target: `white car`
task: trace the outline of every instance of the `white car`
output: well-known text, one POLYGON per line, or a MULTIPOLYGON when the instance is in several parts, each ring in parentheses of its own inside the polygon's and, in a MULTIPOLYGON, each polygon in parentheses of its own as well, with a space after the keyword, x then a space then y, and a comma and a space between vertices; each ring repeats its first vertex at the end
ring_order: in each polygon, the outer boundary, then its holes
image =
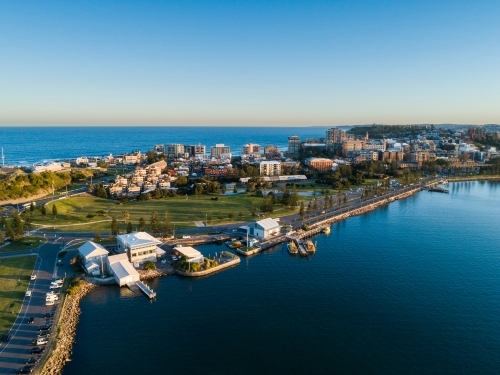
POLYGON ((36 274, 32 274, 31 276, 31 280, 35 280, 37 277, 37 275, 36 274))
POLYGON ((25 296, 27 297, 31 297, 32 293, 32 291, 31 290, 27 290, 25 296))
POLYGON ((55 305, 55 301, 51 300, 52 301, 46 301, 46 306, 51 306, 55 305))
POLYGON ((188 235, 183 235, 182 239, 183 238, 184 239, 188 239, 192 237, 188 235))
POLYGON ((61 288, 61 286, 57 284, 51 284, 49 288, 52 289, 57 289, 61 288))

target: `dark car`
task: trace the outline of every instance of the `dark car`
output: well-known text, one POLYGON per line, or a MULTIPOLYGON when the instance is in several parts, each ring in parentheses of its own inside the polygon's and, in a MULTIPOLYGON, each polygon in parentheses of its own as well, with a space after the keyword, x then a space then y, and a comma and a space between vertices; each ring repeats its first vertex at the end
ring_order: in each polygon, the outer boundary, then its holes
POLYGON ((30 317, 27 322, 29 324, 33 324, 33 323, 35 319, 35 317, 30 317))
POLYGON ((5 334, 2 338, 2 342, 8 342, 12 339, 13 335, 9 333, 7 334, 5 334))
POLYGON ((37 335, 38 338, 48 337, 46 338, 50 337, 51 333, 50 335, 50 332, 46 331, 40 331, 37 335))
POLYGON ((44 324, 46 325, 42 325, 38 327, 38 330, 41 331, 46 331, 51 329, 52 327, 52 325, 50 324, 44 324))
POLYGON ((35 347, 30 350, 31 355, 32 354, 39 354, 43 353, 43 352, 45 348, 46 347, 35 347))
POLYGON ((23 367, 17 370, 16 373, 19 374, 29 374, 33 372, 34 366, 23 366, 23 367))
POLYGON ((56 314, 53 312, 48 312, 44 314, 43 317, 45 318, 49 318, 54 316, 56 314))
POLYGON ((31 357, 28 359, 27 359, 25 363, 28 364, 34 364, 38 363, 41 357, 42 356, 34 356, 36 357, 31 357))

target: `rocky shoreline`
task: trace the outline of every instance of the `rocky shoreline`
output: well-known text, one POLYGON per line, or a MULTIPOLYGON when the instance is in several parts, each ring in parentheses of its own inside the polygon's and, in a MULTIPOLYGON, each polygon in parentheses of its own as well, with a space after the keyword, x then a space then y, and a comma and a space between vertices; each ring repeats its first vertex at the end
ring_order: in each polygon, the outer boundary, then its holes
POLYGON ((154 279, 159 277, 170 276, 175 274, 175 271, 172 266, 168 265, 166 265, 161 267, 157 267, 157 269, 151 270, 138 270, 139 276, 140 276, 140 280, 147 280, 154 279))
POLYGON ((64 300, 62 308, 59 312, 58 320, 56 327, 58 334, 55 338, 55 342, 53 347, 47 351, 46 356, 48 357, 46 361, 37 373, 41 375, 60 375, 64 366, 69 359, 72 352, 72 347, 75 341, 76 330, 81 312, 80 306, 80 302, 83 297, 92 290, 98 286, 87 282, 79 288, 75 294, 66 296, 64 300))

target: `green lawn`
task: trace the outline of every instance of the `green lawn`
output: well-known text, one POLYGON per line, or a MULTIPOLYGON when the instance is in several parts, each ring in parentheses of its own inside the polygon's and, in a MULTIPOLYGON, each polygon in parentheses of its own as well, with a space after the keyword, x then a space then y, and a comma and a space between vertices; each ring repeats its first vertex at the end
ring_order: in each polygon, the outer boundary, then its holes
POLYGON ((9 245, 0 248, 0 253, 3 252, 18 251, 23 250, 36 249, 47 241, 44 237, 31 236, 27 236, 9 245))
POLYGON ((20 310, 21 306, 37 257, 35 256, 26 256, 4 259, 0 259, 0 335, 4 334, 10 329, 16 318, 20 310))
MULTIPOLYGON (((117 200, 103 199, 92 197, 78 197, 61 200, 56 202, 58 214, 56 220, 51 216, 52 204, 48 205, 47 216, 42 216, 38 210, 33 217, 33 223, 46 225, 50 231, 53 227, 55 231, 109 232, 111 216, 115 215, 119 223, 120 231, 125 232, 127 224, 123 222, 122 211, 128 211, 134 230, 135 230, 141 217, 149 224, 149 219, 153 211, 157 212, 162 222, 165 211, 169 213, 172 223, 176 223, 176 228, 195 227, 194 221, 201 221, 205 223, 207 216, 212 216, 211 224, 216 224, 252 220, 250 209, 252 202, 259 208, 261 202, 261 198, 245 194, 227 196, 196 196, 171 197, 159 200, 141 201, 132 201, 121 205, 117 200), (232 221, 227 217, 230 212, 233 216, 232 221), (218 200, 211 200, 212 197, 218 197, 218 200), (67 224, 80 224, 70 226, 67 224), (94 217, 86 217, 90 214, 94 217)), ((292 213, 292 210, 276 206, 272 216, 281 216, 292 213)))

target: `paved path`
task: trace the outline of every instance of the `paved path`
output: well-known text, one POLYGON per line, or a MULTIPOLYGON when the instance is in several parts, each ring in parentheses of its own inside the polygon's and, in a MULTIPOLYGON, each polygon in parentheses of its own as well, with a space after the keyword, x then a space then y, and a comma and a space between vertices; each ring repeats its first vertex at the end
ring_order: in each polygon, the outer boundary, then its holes
POLYGON ((196 221, 194 222, 197 227, 205 227, 205 224, 201 221, 196 221))

